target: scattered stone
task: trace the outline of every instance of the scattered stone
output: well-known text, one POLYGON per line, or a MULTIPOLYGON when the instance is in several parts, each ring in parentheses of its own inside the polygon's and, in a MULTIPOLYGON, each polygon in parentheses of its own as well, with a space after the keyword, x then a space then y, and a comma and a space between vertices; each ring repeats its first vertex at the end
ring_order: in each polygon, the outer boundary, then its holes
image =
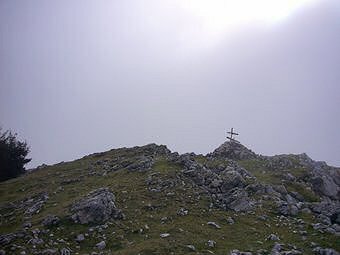
POLYGON ((24 223, 23 223, 22 227, 25 228, 31 228, 32 226, 31 222, 26 222, 24 223))
POLYGON ((257 217, 259 220, 263 221, 267 221, 269 217, 266 215, 261 215, 257 217))
POLYGON ((214 248, 216 244, 217 243, 213 240, 209 240, 208 239, 207 244, 210 248, 214 248))
POLYGON ((340 253, 336 251, 335 250, 330 248, 325 248, 317 247, 313 249, 313 252, 318 255, 339 255, 340 253))
POLYGON ((160 234, 160 237, 162 238, 166 238, 170 236, 170 234, 168 233, 164 233, 160 234))
POLYGON ((57 216, 53 215, 49 215, 42 221, 42 225, 46 227, 56 225, 60 222, 60 220, 57 216))
POLYGON ((72 251, 70 248, 62 248, 60 251, 60 255, 71 255, 72 251))
POLYGON ((280 251, 282 250, 282 245, 278 243, 275 243, 272 249, 271 254, 272 255, 280 255, 280 251))
POLYGON ((196 251, 196 250, 195 246, 190 244, 190 245, 185 246, 190 250, 192 251, 196 251))
POLYGON ((56 249, 46 249, 42 251, 42 255, 54 255, 58 254, 58 250, 56 249))
POLYGON ((233 218, 232 217, 228 217, 226 221, 227 221, 228 224, 233 225, 235 222, 233 218))
POLYGON ((222 229, 221 228, 217 223, 213 222, 207 222, 207 226, 208 225, 212 226, 218 229, 222 229))
POLYGON ((273 234, 271 234, 265 239, 268 240, 275 241, 279 241, 280 239, 277 235, 273 234))
POLYGON ((40 238, 36 237, 38 238, 33 238, 28 241, 27 243, 30 244, 35 245, 39 245, 44 243, 44 240, 40 238))
POLYGON ((11 243, 16 239, 17 239, 17 235, 14 233, 10 233, 8 234, 0 235, 0 245, 3 246, 4 246, 11 243))
POLYGON ((47 193, 42 193, 38 195, 33 199, 29 199, 29 200, 25 202, 28 204, 32 204, 25 210, 24 215, 30 217, 34 214, 38 214, 42 208, 44 204, 45 204, 49 197, 48 197, 47 193))
POLYGON ((105 241, 102 241, 98 243, 97 242, 96 247, 100 250, 101 250, 105 249, 106 245, 105 241))
POLYGON ((180 208, 178 212, 177 213, 178 215, 183 216, 187 215, 188 214, 188 210, 183 208, 180 208))
POLYGON ((78 234, 75 240, 75 241, 80 242, 84 241, 85 239, 85 238, 84 234, 78 234))

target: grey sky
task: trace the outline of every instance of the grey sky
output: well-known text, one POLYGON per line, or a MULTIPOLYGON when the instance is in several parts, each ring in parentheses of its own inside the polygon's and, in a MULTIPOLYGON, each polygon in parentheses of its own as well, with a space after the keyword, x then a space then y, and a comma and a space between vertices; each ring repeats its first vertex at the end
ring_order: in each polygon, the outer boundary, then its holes
POLYGON ((0 4, 0 126, 15 131, 31 145, 32 166, 74 159, 90 153, 125 146, 141 145, 152 142, 166 144, 173 151, 204 153, 210 152, 225 140, 226 130, 233 127, 240 133, 240 141, 256 152, 264 155, 307 152, 314 160, 323 160, 340 167, 340 0, 321 0, 299 8, 287 18, 274 24, 247 23, 219 36, 215 41, 211 42, 212 35, 201 29, 199 21, 170 0, 78 1, 61 0, 57 1, 36 1, 2 0, 0 4))

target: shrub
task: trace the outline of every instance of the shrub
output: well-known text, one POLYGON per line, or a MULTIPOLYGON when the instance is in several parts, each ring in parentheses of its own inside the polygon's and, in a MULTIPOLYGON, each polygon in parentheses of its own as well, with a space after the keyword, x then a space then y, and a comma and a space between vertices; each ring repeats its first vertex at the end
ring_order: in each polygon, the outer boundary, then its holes
POLYGON ((17 138, 17 134, 13 134, 12 132, 8 130, 4 132, 0 129, 0 181, 8 180, 9 179, 14 178, 24 173, 25 171, 24 165, 28 163, 32 159, 25 158, 29 152, 29 148, 26 142, 19 141, 17 138))

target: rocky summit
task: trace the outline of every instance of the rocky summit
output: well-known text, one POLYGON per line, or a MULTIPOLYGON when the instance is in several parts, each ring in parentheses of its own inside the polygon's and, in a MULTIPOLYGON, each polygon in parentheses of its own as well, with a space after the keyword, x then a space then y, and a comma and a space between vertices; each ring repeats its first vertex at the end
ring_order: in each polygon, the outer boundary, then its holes
POLYGON ((44 165, 18 178, 0 183, 1 198, 0 203, 1 226, 0 231, 0 255, 7 254, 59 254, 63 255, 80 254, 217 254, 273 254, 305 254, 334 255, 340 252, 340 169, 311 159, 306 154, 266 156, 257 154, 238 142, 230 141, 223 144, 207 155, 197 155, 193 153, 180 154, 170 151, 166 146, 153 144, 139 147, 114 149, 106 152, 92 154, 71 162, 64 162, 50 166, 44 165))

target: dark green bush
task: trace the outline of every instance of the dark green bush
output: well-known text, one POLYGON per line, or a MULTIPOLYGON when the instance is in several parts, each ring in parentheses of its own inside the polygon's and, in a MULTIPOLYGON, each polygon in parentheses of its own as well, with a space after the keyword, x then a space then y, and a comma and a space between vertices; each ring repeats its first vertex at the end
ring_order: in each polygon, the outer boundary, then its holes
POLYGON ((25 158, 29 152, 29 148, 26 142, 19 141, 17 138, 17 134, 13 134, 12 132, 8 130, 4 132, 0 129, 0 181, 8 180, 9 179, 14 178, 24 173, 25 171, 24 165, 28 163, 32 159, 25 158))

